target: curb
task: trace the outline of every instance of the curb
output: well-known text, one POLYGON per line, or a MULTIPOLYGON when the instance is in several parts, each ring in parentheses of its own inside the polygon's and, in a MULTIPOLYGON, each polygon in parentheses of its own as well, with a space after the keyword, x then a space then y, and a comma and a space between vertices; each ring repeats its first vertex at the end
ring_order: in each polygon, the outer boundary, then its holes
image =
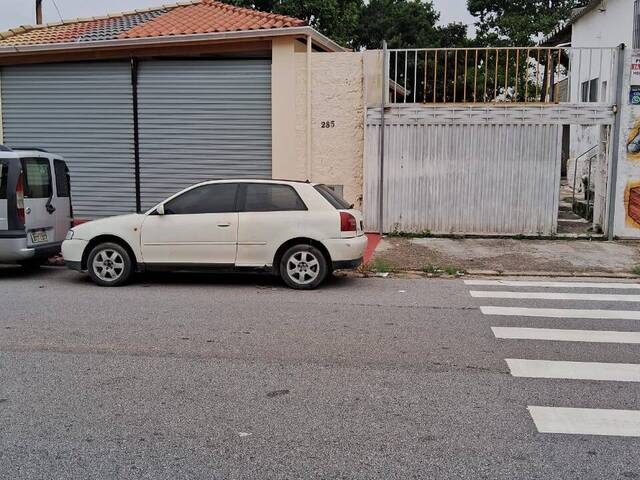
POLYGON ((352 278, 410 278, 414 279, 419 278, 432 278, 453 279, 467 277, 537 277, 560 278, 599 278, 622 279, 633 279, 640 280, 639 276, 633 274, 621 272, 553 272, 549 271, 519 272, 484 270, 472 270, 458 275, 434 274, 413 270, 402 270, 387 273, 342 271, 341 276, 352 278))

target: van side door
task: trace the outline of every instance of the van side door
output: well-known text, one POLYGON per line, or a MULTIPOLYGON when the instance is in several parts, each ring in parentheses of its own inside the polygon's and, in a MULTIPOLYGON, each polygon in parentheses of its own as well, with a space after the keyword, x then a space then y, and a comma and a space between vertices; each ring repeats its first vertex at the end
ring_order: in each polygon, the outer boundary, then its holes
POLYGON ((70 176, 68 167, 64 161, 59 159, 53 159, 55 179, 55 196, 52 203, 56 209, 54 213, 55 219, 55 241, 60 242, 64 241, 71 224, 73 217, 72 213, 71 192, 70 176))
POLYGON ((25 227, 27 235, 27 247, 34 247, 56 242, 54 207, 52 203, 54 194, 53 187, 53 177, 50 159, 45 157, 25 157, 21 159, 25 192, 24 198, 25 212, 25 227))

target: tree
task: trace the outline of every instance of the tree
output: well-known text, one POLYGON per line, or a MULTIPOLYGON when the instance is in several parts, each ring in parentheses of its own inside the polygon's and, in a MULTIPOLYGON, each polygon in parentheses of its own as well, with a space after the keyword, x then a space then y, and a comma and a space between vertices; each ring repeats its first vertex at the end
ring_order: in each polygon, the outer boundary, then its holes
POLYGON ((570 16, 571 10, 581 4, 581 0, 467 0, 468 9, 472 15, 478 18, 477 26, 478 26, 477 44, 496 46, 504 45, 517 46, 526 46, 534 44, 541 37, 550 33, 559 24, 570 16))
POLYGON ((226 0, 227 2, 238 6, 295 17, 303 20, 320 32, 326 35, 342 45, 353 46, 353 32, 355 31, 359 16, 364 4, 363 0, 226 0))
POLYGON ((430 0, 371 0, 362 8, 354 37, 354 46, 361 48, 378 48, 385 39, 391 48, 434 47, 443 47, 456 45, 466 41, 466 26, 459 24, 452 24, 448 26, 442 27, 436 25, 440 16, 430 0))
POLYGON ((226 0, 234 5, 287 15, 302 19, 319 31, 341 44, 355 49, 368 48, 380 48, 383 39, 388 41, 390 47, 436 47, 459 46, 466 38, 466 26, 457 23, 442 27, 436 25, 440 15, 434 8, 431 0, 344 0, 226 0))

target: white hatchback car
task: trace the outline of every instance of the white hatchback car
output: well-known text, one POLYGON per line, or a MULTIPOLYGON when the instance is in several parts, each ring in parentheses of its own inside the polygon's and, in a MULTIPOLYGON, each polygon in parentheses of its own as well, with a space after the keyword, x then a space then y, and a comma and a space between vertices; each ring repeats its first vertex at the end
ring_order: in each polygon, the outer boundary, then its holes
POLYGON ((73 228, 61 248, 67 267, 83 272, 87 271, 95 283, 102 286, 118 286, 127 282, 135 271, 170 270, 199 270, 205 268, 224 270, 252 270, 269 271, 281 276, 287 285, 296 289, 314 289, 334 270, 355 268, 361 264, 367 241, 363 228, 362 215, 325 185, 290 181, 262 180, 225 180, 205 182, 188 188, 159 204, 144 214, 132 214, 93 221, 73 228))

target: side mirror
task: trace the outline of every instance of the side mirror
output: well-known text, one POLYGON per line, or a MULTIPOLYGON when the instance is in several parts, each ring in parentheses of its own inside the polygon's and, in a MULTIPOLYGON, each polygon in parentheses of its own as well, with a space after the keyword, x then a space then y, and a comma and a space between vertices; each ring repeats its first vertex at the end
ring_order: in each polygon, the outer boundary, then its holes
POLYGON ((160 204, 156 209, 157 214, 161 216, 163 216, 165 215, 165 211, 164 206, 163 204, 160 204))

